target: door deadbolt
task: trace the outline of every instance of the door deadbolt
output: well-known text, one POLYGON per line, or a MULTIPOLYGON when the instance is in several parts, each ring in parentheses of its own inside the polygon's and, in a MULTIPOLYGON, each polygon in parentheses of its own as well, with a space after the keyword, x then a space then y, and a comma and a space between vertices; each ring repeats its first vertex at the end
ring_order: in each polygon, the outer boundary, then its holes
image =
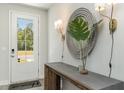
POLYGON ((11 52, 14 53, 14 49, 12 49, 11 52))

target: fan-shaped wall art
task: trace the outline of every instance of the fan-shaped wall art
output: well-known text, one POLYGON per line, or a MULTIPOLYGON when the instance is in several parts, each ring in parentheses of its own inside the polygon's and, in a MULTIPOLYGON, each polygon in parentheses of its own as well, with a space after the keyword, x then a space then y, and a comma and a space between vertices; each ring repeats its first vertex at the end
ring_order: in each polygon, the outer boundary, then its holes
POLYGON ((72 56, 77 59, 80 59, 80 48, 78 43, 77 40, 70 35, 69 30, 71 30, 69 27, 70 22, 77 20, 75 19, 79 17, 87 23, 90 33, 89 38, 88 36, 88 40, 81 41, 82 43, 82 58, 84 58, 88 56, 92 51, 95 45, 97 36, 97 28, 96 21, 92 14, 88 9, 84 8, 80 8, 76 10, 75 10, 70 17, 68 22, 66 34, 66 38, 67 46, 72 56))

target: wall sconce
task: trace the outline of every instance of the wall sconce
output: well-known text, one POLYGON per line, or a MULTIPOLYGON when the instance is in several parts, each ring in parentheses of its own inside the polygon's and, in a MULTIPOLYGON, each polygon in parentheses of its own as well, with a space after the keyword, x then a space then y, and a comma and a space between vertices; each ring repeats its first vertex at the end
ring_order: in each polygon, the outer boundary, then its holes
POLYGON ((65 33, 63 25, 63 21, 61 20, 57 20, 56 22, 55 20, 54 27, 55 25, 55 30, 60 34, 62 42, 62 53, 61 58, 63 62, 64 55, 63 52, 64 54, 64 45, 65 37, 65 33))
POLYGON ((117 28, 117 20, 114 18, 113 17, 114 5, 115 4, 111 3, 111 9, 110 13, 111 13, 110 17, 101 13, 101 11, 105 10, 105 4, 101 4, 103 3, 99 4, 96 4, 95 6, 95 10, 99 12, 100 15, 107 18, 108 20, 109 18, 109 29, 111 36, 112 40, 111 51, 109 63, 109 67, 110 69, 109 73, 109 77, 111 77, 112 68, 112 64, 113 50, 114 42, 114 38, 113 34, 117 28))
POLYGON ((101 12, 105 10, 105 4, 101 3, 97 4, 95 4, 95 10, 99 12, 100 15, 109 19, 109 29, 110 33, 113 33, 117 28, 117 20, 114 18, 113 17, 114 5, 115 4, 111 3, 111 13, 110 11, 111 15, 110 17, 101 13, 101 12))

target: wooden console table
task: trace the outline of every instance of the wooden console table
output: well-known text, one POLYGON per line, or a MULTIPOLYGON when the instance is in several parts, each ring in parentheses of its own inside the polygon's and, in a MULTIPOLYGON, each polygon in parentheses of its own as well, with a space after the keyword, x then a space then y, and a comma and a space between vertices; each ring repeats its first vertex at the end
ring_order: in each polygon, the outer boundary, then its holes
POLYGON ((61 62, 57 62, 53 63, 49 63, 45 64, 45 76, 44 89, 47 90, 59 90, 60 88, 60 78, 63 78, 69 81, 76 86, 81 89, 85 90, 89 90, 93 89, 97 90, 102 89, 107 89, 105 90, 109 89, 111 90, 115 89, 120 90, 118 89, 123 89, 123 82, 120 81, 115 79, 109 78, 105 76, 95 73, 91 72, 88 73, 88 75, 83 75, 79 73, 78 68, 75 67, 61 62))

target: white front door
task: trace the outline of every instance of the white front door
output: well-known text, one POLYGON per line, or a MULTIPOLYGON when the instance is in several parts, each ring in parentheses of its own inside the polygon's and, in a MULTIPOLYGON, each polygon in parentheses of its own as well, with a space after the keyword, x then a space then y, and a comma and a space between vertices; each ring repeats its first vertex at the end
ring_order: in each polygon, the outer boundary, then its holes
POLYGON ((39 18, 38 16, 27 13, 18 12, 14 11, 10 11, 10 82, 13 83, 22 82, 27 81, 34 80, 38 79, 38 75, 39 75, 38 71, 39 67, 38 57, 38 35, 39 25, 38 20, 39 22, 39 18))

